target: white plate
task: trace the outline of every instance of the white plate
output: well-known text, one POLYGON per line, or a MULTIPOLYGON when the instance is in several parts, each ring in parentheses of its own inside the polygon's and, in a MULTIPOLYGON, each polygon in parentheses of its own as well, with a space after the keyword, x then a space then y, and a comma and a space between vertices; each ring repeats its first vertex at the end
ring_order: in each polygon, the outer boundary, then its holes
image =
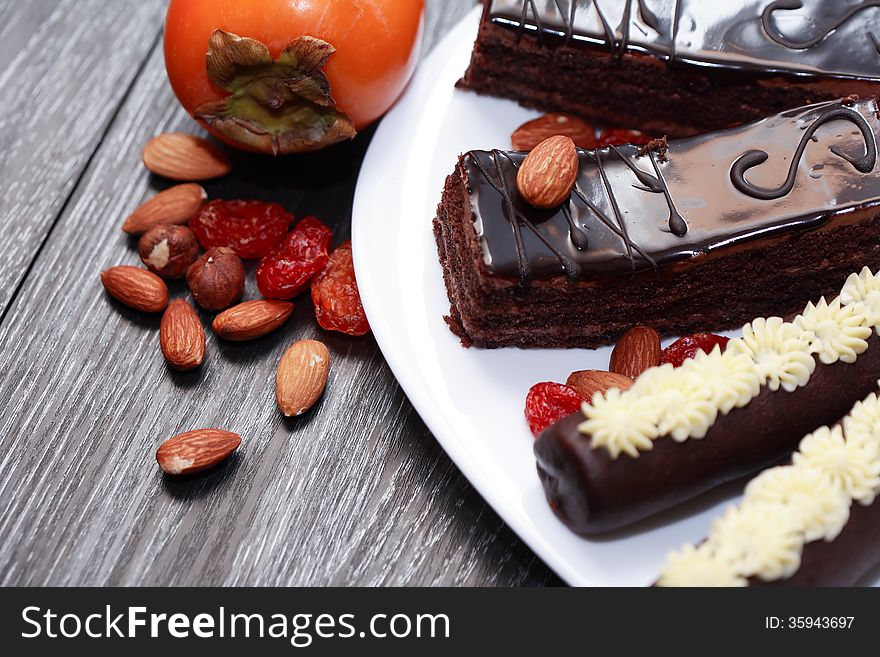
POLYGON ((573 369, 607 369, 611 349, 575 350, 464 349, 442 320, 449 308, 432 231, 432 222, 446 176, 452 172, 458 155, 466 150, 509 146, 511 131, 536 114, 511 101, 489 98, 453 89, 467 67, 478 24, 480 8, 475 8, 436 48, 418 70, 406 93, 378 127, 363 164, 354 201, 352 232, 359 289, 375 338, 400 384, 434 436, 472 484, 516 533, 569 584, 611 586, 647 585, 653 582, 669 550, 703 539, 713 517, 741 491, 734 485, 623 532, 594 541, 576 536, 557 520, 546 502, 536 473, 531 435, 523 417, 524 400, 529 387, 538 381, 564 381, 573 369))

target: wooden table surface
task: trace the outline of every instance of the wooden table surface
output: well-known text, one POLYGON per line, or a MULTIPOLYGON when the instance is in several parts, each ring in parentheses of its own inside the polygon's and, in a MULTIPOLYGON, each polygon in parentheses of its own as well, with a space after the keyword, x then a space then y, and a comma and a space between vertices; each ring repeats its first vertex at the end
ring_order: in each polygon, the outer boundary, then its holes
MULTIPOLYGON (((0 0, 0 87, 5 107, 0 116, 0 361, 0 585, 539 585, 560 583, 481 499, 439 447, 402 393, 371 336, 355 339, 318 329, 308 299, 300 300, 293 320, 274 335, 247 345, 222 344, 208 331, 206 365, 194 374, 177 375, 167 370, 158 347, 158 318, 131 311, 108 299, 99 283, 99 271, 117 264, 139 264, 134 242, 118 229, 124 216, 169 182, 147 174, 139 158, 146 139, 167 130, 200 132, 175 100, 165 77, 161 45, 164 0, 0 0), (327 392, 312 413, 284 421, 273 403, 276 360, 295 339, 313 337, 323 340, 332 352, 333 366, 327 392), (155 447, 167 436, 201 426, 224 426, 243 435, 243 447, 226 465, 206 475, 180 480, 163 477, 154 460, 155 447)), ((326 153, 273 160, 233 153, 234 174, 206 186, 211 197, 275 199, 299 216, 312 212, 335 227, 337 242, 348 238, 355 181, 372 131, 326 153)), ((425 53, 471 8, 473 0, 427 0, 425 53)), ((246 296, 257 296, 251 276, 246 296)), ((171 293, 184 296, 185 286, 177 284, 171 293)))

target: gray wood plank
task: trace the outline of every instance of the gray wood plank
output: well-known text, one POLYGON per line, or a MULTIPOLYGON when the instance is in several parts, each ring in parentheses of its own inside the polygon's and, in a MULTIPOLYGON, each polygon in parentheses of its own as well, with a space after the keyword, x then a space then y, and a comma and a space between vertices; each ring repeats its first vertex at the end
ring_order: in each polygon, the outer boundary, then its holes
MULTIPOLYGON (((223 345, 208 333, 208 361, 199 372, 179 376, 166 369, 158 348, 157 319, 126 310, 103 295, 97 272, 110 265, 138 262, 132 243, 118 229, 126 212, 165 183, 147 175, 139 161, 140 146, 152 135, 170 129, 198 130, 176 105, 166 82, 160 50, 156 48, 37 259, 0 330, 4 376, 0 382, 0 584, 105 585, 537 585, 558 581, 481 500, 437 445, 400 390, 371 337, 356 339, 323 332, 315 325, 309 300, 302 297, 292 321, 276 334, 247 345, 223 345), (333 355, 328 391, 314 409, 299 419, 284 420, 276 411, 273 397, 274 365, 289 343, 308 336, 324 340, 333 355), (225 426, 244 435, 240 452, 217 471, 180 481, 162 477, 153 459, 155 449, 164 437, 198 426, 225 426)), ((234 175, 208 185, 211 196, 277 199, 299 216, 312 212, 336 227, 337 241, 348 235, 355 178, 370 136, 368 131, 355 141, 321 153, 275 161, 234 153, 234 175)), ((428 0, 433 40, 469 9, 470 1, 428 0)), ((257 294, 250 279, 247 296, 257 294)))
POLYGON ((102 137, 139 68, 159 35, 164 0, 36 0, 5 4, 0 7, 0 93, 5 107, 0 115, 0 180, 4 181, 0 202, 0 241, 4 246, 4 257, 0 259, 0 318, 5 310, 64 203, 102 137))
POLYGON ((27 45, 31 38, 38 34, 40 26, 48 21, 60 8, 60 0, 39 0, 27 3, 27 9, 22 11, 22 3, 14 0, 6 0, 0 3, 0 70, 6 71, 12 62, 27 45))

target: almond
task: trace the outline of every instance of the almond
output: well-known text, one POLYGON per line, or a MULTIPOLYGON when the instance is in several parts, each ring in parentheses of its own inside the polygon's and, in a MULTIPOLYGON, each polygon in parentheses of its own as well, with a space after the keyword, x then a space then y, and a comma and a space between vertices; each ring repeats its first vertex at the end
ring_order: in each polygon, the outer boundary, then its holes
POLYGON ((189 371, 199 366, 203 363, 205 355, 205 334, 198 315, 192 306, 184 300, 176 299, 170 303, 162 318, 160 326, 160 346, 163 354, 169 366, 173 369, 179 371, 189 371))
POLYGON ((255 300, 241 303, 220 313, 213 321, 212 328, 217 335, 224 339, 232 341, 244 341, 253 339, 266 335, 281 326, 290 316, 294 309, 294 304, 286 301, 255 300))
POLYGON ((179 434, 163 442, 156 452, 156 459, 162 470, 169 475, 191 474, 214 466, 230 456, 240 445, 241 437, 234 433, 219 429, 205 428, 179 434))
POLYGON ((165 309, 168 304, 169 294, 167 286, 160 277, 145 269, 132 266, 116 266, 101 272, 101 280, 105 289, 113 298, 127 306, 144 312, 155 313, 160 312, 165 309))
POLYGON ((527 122, 520 126, 511 136, 512 144, 515 150, 530 151, 547 138, 557 135, 563 135, 569 137, 577 147, 586 149, 596 147, 597 141, 595 130, 591 125, 574 115, 561 113, 550 113, 527 122))
POLYGON ((195 181, 215 178, 227 174, 231 169, 228 159, 219 149, 205 139, 182 133, 164 133, 150 139, 144 148, 142 157, 146 167, 155 174, 181 181, 195 181))
POLYGON ((589 401, 597 391, 603 393, 611 388, 617 388, 623 391, 632 386, 633 380, 627 376, 611 372, 595 370, 582 370, 573 372, 568 378, 565 384, 573 388, 589 401))
POLYGON ((301 415, 311 408, 323 393, 327 382, 330 362, 329 351, 323 343, 313 340, 301 340, 292 345, 282 357, 278 365, 276 376, 276 401, 283 414, 288 417, 301 415))
POLYGON ((140 205, 123 223, 122 230, 128 234, 139 235, 158 225, 186 223, 207 198, 207 194, 203 187, 195 183, 188 183, 171 187, 157 194, 140 205))
POLYGON ((609 368, 611 372, 621 374, 634 379, 647 369, 659 365, 661 356, 660 336, 654 329, 644 326, 637 326, 625 333, 613 350, 609 368))
POLYGON ((579 165, 577 151, 574 143, 569 137, 558 135, 544 140, 529 153, 519 167, 516 182, 521 196, 530 204, 538 208, 553 208, 559 205, 569 197, 577 178, 579 165))

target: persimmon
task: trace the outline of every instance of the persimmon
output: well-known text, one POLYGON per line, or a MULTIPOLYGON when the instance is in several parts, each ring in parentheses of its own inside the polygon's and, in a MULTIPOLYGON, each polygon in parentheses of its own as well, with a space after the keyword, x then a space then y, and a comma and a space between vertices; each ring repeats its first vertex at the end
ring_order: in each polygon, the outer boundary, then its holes
POLYGON ((402 92, 415 67, 423 24, 423 0, 171 0, 167 13, 164 42, 165 63, 172 88, 185 109, 217 137, 235 146, 270 153, 284 153, 314 150, 351 137, 382 115, 402 92))

